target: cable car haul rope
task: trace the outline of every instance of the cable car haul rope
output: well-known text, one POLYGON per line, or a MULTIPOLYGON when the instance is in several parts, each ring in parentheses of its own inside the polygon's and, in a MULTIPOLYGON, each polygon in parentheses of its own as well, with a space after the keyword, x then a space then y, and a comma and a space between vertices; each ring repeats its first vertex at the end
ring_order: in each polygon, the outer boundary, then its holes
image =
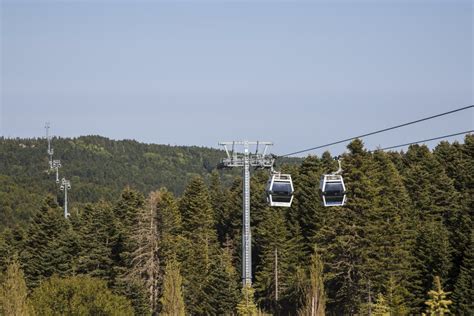
MULTIPOLYGON (((273 143, 267 142, 229 142, 219 143, 225 147, 228 157, 221 162, 220 167, 234 167, 243 165, 242 157, 233 150, 235 145, 239 144, 243 144, 247 146, 246 152, 251 166, 263 169, 270 169, 270 175, 266 187, 267 203, 273 207, 291 207, 294 195, 294 188, 291 176, 290 174, 283 174, 273 169, 275 161, 279 158, 287 157, 330 146, 381 133, 400 128, 473 108, 473 105, 463 107, 434 115, 364 134, 290 153, 280 156, 270 154, 266 154, 267 147, 273 143), (248 152, 248 144, 257 144, 257 151, 253 155, 248 152), (264 153, 258 153, 258 145, 265 145, 264 153), (232 145, 232 155, 225 146, 225 145, 232 145)), ((341 159, 337 157, 339 168, 336 172, 322 175, 319 187, 323 205, 326 207, 337 206, 344 206, 346 202, 346 196, 347 192, 342 174, 341 159)), ((465 131, 436 137, 377 149, 368 152, 373 152, 377 150, 387 150, 420 143, 432 141, 474 132, 474 129, 465 131)))
MULTIPOLYGON (((267 148, 274 144, 271 142, 264 142, 234 141, 232 142, 222 142, 218 144, 224 147, 227 157, 222 160, 218 167, 223 169, 232 168, 242 168, 243 172, 243 201, 242 206, 243 210, 242 223, 242 281, 244 286, 252 284, 252 262, 250 218, 250 168, 267 169, 270 173, 266 188, 267 202, 272 207, 291 207, 294 196, 294 188, 291 175, 282 173, 274 170, 275 161, 279 157, 272 154, 267 154, 267 148), (234 150, 236 146, 243 146, 244 150, 243 153, 234 150), (250 145, 256 146, 255 154, 250 152, 250 145), (232 146, 230 151, 227 146, 232 146)), ((337 157, 339 168, 335 173, 321 175, 319 190, 322 198, 322 202, 325 207, 340 207, 345 205, 347 191, 342 174, 341 158, 337 157)), ((403 127, 457 112, 473 108, 474 106, 470 105, 465 107, 387 128, 323 145, 314 147, 284 155, 280 157, 286 157, 337 144, 403 127)), ((426 142, 473 132, 473 130, 467 131, 399 145, 382 148, 377 150, 386 150, 422 142, 426 142)))
MULTIPOLYGON (((350 141, 359 138, 361 138, 381 133, 422 122, 425 121, 444 116, 458 112, 470 109, 474 107, 474 105, 467 106, 456 109, 446 112, 434 115, 413 121, 386 128, 372 132, 360 135, 333 142, 327 144, 321 145, 306 149, 290 153, 280 156, 281 157, 286 157, 314 150, 323 148, 350 141)), ((472 132, 471 130, 467 132, 472 132)))

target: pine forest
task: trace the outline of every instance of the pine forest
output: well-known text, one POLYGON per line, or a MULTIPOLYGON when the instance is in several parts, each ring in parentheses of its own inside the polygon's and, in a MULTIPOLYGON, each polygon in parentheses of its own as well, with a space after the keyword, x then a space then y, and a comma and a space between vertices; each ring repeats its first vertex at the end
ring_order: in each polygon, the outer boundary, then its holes
POLYGON ((240 169, 222 170, 216 168, 226 152, 209 148, 145 144, 130 140, 117 141, 97 136, 52 139, 55 159, 60 159, 59 178, 68 177, 71 187, 67 189, 69 216, 64 217, 65 197, 55 179, 55 171, 48 166, 47 143, 45 139, 0 138, 0 315, 309 315, 474 315, 473 290, 474 135, 466 134, 463 142, 440 142, 431 149, 424 145, 412 145, 404 151, 369 151, 360 139, 351 140, 341 158, 344 179, 347 190, 347 204, 341 207, 323 207, 319 188, 321 175, 337 170, 338 165, 329 152, 297 158, 277 159, 278 169, 293 176, 294 198, 291 207, 269 207, 265 193, 269 170, 251 170, 250 190, 252 251, 252 285, 242 285, 242 177, 240 169))

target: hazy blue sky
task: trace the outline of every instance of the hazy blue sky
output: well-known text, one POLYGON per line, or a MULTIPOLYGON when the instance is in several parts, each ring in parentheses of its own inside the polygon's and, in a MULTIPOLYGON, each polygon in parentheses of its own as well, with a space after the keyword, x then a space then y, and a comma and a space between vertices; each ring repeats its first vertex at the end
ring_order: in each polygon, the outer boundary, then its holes
MULTIPOLYGON (((45 120, 51 122, 53 134, 63 136, 98 134, 116 139, 131 138, 147 142, 184 145, 216 146, 219 140, 270 140, 275 143, 274 152, 281 154, 313 146, 464 106, 473 104, 473 1, 237 1, 189 1, 185 2, 159 1, 4 1, 1 6, 1 117, 0 134, 9 137, 43 136, 45 120)), ((365 139, 366 147, 385 146, 472 129, 474 111, 470 110, 447 117, 365 139)), ((337 153, 343 150, 343 145, 331 149, 337 153)))

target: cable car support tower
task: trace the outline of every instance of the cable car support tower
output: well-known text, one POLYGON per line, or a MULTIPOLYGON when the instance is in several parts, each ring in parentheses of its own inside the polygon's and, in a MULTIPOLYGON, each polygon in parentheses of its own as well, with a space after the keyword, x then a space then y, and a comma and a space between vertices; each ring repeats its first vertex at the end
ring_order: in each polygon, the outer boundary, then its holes
POLYGON ((218 167, 222 169, 231 168, 243 168, 243 206, 242 256, 242 281, 244 286, 252 284, 252 268, 251 245, 250 214, 250 166, 259 169, 271 169, 274 163, 274 159, 272 155, 266 153, 269 146, 273 145, 273 142, 247 141, 233 141, 231 142, 219 142, 219 145, 223 146, 228 158, 224 158, 218 167), (235 146, 240 146, 244 148, 244 153, 235 151, 235 146), (255 146, 255 153, 250 153, 250 146, 255 146), (232 146, 231 152, 227 146, 232 146), (263 150, 259 152, 261 146, 263 150))
POLYGON ((54 151, 52 147, 51 146, 51 138, 49 134, 50 124, 51 123, 47 122, 45 123, 46 137, 48 144, 48 146, 47 153, 49 157, 49 169, 52 169, 53 167, 53 157, 54 151))

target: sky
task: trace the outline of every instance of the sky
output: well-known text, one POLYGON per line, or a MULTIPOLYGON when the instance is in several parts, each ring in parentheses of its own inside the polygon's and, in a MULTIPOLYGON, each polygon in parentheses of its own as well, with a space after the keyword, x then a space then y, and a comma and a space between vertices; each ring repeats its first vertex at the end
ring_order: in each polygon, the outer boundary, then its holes
MULTIPOLYGON (((468 0, 300 1, 45 1, 1 0, 1 66, 0 135, 7 137, 43 137, 45 121, 51 122, 51 134, 63 137, 97 134, 115 139, 133 139, 149 143, 217 147, 219 141, 246 140, 273 141, 273 153, 282 154, 312 147, 473 104, 473 2, 468 0)), ((364 139, 367 148, 384 147, 474 129, 474 111, 474 109, 364 139)), ((345 144, 327 148, 335 155, 345 151, 345 144)), ((324 149, 311 153, 321 154, 324 149)))

